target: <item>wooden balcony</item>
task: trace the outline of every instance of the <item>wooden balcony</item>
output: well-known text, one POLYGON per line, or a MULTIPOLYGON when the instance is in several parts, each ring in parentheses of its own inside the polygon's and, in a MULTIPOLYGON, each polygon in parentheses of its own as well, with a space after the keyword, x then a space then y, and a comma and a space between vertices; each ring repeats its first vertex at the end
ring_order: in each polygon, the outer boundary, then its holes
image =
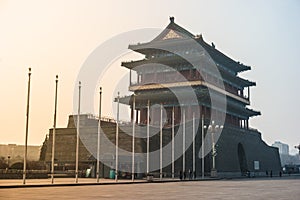
POLYGON ((239 91, 226 86, 226 84, 224 84, 224 88, 221 87, 220 84, 217 84, 211 80, 204 81, 203 79, 194 77, 193 78, 191 77, 187 79, 182 77, 178 77, 178 78, 172 80, 170 79, 158 79, 150 81, 144 81, 134 82, 130 84, 129 89, 130 91, 145 90, 161 89, 165 88, 184 87, 201 86, 205 86, 216 91, 231 97, 244 103, 248 105, 250 104, 249 97, 244 95, 243 92, 237 92, 239 91), (176 82, 173 81, 176 80, 176 82))

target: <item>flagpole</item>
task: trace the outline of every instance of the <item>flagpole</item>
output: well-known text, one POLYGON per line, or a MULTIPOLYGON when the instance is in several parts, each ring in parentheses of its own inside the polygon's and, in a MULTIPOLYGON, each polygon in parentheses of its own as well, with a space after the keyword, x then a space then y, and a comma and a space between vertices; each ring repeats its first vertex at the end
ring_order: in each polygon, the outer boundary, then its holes
POLYGON ((99 94, 100 92, 99 101, 99 111, 98 128, 98 132, 97 149, 97 166, 96 173, 97 179, 97 183, 99 183, 100 171, 100 147, 101 137, 100 139, 101 135, 101 111, 102 91, 102 87, 100 87, 100 91, 99 94))
POLYGON ((204 166, 205 168, 204 163, 204 116, 202 113, 202 140, 201 138, 202 142, 201 148, 202 146, 202 152, 201 150, 202 154, 202 179, 204 179, 204 166))
POLYGON ((29 111, 30 95, 30 90, 31 74, 31 68, 29 68, 28 77, 28 88, 27 99, 27 103, 26 120, 26 125, 25 142, 24 156, 23 173, 23 184, 26 184, 26 172, 27 156, 27 149, 28 137, 29 121, 29 111))
POLYGON ((134 164, 135 166, 135 94, 133 94, 133 108, 132 106, 133 112, 132 128, 132 181, 134 181, 134 176, 135 168, 134 164))
POLYGON ((118 145, 119 141, 118 143, 119 137, 119 104, 120 94, 118 91, 117 102, 117 114, 116 129, 116 156, 115 171, 115 179, 117 183, 118 179, 118 156, 119 158, 118 153, 118 147, 119 149, 118 145))
POLYGON ((195 114, 193 111, 193 178, 195 178, 195 114))
POLYGON ((51 172, 51 182, 53 185, 54 181, 54 170, 55 154, 55 143, 56 127, 56 123, 57 107, 57 98, 58 82, 58 75, 56 75, 55 85, 56 83, 55 90, 55 99, 54 116, 53 132, 52 135, 53 133, 52 141, 53 139, 52 144, 52 157, 51 161, 52 159, 51 172))
POLYGON ((162 124, 163 110, 163 106, 161 103, 160 110, 160 180, 162 180, 162 137, 163 139, 162 134, 162 124))
POLYGON ((183 162, 182 160, 183 164, 183 172, 185 175, 185 109, 183 109, 183 162))
POLYGON ((76 146, 76 161, 75 178, 75 182, 78 183, 78 170, 79 154, 79 140, 80 132, 79 134, 80 128, 80 106, 81 90, 81 83, 79 80, 79 88, 78 105, 77 122, 77 129, 76 146))
POLYGON ((148 99, 147 112, 147 168, 146 172, 147 170, 147 176, 149 172, 149 142, 150 132, 149 134, 150 130, 149 125, 150 121, 149 123, 150 119, 150 102, 148 99))
POLYGON ((172 114, 172 177, 174 180, 174 141, 175 143, 174 138, 175 140, 174 136, 175 134, 174 125, 174 107, 173 105, 172 114))

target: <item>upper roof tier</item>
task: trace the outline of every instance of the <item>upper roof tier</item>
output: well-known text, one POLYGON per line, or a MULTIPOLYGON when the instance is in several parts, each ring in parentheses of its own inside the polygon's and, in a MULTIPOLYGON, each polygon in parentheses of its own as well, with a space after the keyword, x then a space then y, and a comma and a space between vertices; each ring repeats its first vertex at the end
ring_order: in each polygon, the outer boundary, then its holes
POLYGON ((166 28, 156 37, 151 41, 147 43, 140 43, 132 45, 129 45, 129 49, 147 55, 154 51, 158 51, 163 45, 172 45, 175 40, 177 45, 185 40, 189 40, 192 39, 198 43, 209 55, 214 61, 216 63, 224 67, 228 68, 228 71, 232 71, 234 74, 251 69, 251 67, 244 65, 239 62, 235 61, 216 49, 214 44, 210 45, 204 41, 202 35, 194 35, 174 22, 174 17, 170 17, 170 22, 166 28))
MULTIPOLYGON (((131 69, 137 71, 143 71, 144 73, 147 71, 151 73, 155 72, 160 73, 160 72, 164 72, 168 69, 163 66, 171 66, 178 71, 190 69, 195 69, 195 67, 188 65, 184 65, 182 68, 180 65, 176 67, 174 64, 183 63, 187 63, 187 61, 183 59, 178 56, 171 56, 173 57, 165 56, 167 57, 162 57, 150 59, 145 59, 136 61, 126 62, 122 62, 121 65, 127 67, 125 68, 131 69), (159 69, 154 66, 158 63, 163 64, 159 69), (147 68, 138 67, 138 66, 142 66, 147 64, 147 68)), ((238 76, 233 75, 221 67, 219 67, 219 71, 222 76, 223 80, 223 81, 228 82, 238 88, 242 89, 243 87, 254 86, 256 85, 256 83, 245 79, 241 78, 238 76)), ((217 77, 219 77, 214 75, 214 71, 209 68, 204 66, 200 69, 201 73, 202 71, 207 73, 217 78, 217 77)), ((193 56, 192 55, 190 60, 191 60, 195 57, 193 56)))

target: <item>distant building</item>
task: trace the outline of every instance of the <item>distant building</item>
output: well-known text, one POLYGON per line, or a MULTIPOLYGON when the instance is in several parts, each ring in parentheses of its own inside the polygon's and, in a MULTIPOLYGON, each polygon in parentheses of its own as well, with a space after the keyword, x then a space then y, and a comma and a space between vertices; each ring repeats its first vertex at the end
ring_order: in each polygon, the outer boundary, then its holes
MULTIPOLYGON (((9 164, 9 166, 13 166, 15 164, 19 163, 23 163, 24 155, 24 145, 8 144, 0 144, 0 157, 4 158, 4 160, 7 160, 9 164)), ((38 161, 40 156, 40 152, 41 146, 28 146, 28 151, 27 149, 28 154, 27 155, 28 161, 38 161)))
POLYGON ((279 141, 275 141, 272 145, 274 147, 278 148, 281 162, 281 166, 283 167, 288 166, 292 166, 299 165, 300 163, 299 156, 297 155, 290 155, 289 152, 289 147, 288 145, 283 143, 279 141))
POLYGON ((279 141, 275 141, 272 145, 273 147, 277 147, 279 150, 279 154, 288 155, 289 153, 289 146, 286 144, 282 143, 279 141))

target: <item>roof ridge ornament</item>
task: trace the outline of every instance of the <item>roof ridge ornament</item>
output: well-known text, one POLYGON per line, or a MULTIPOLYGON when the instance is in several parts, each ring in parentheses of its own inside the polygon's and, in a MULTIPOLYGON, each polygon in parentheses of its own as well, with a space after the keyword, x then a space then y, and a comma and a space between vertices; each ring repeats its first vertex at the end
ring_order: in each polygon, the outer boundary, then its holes
POLYGON ((211 45, 213 49, 214 48, 215 50, 215 45, 212 41, 211 45))
POLYGON ((203 35, 201 34, 197 34, 195 37, 195 39, 199 39, 203 40, 203 35))
POLYGON ((170 17, 169 18, 171 23, 174 23, 175 18, 172 16, 170 17))

